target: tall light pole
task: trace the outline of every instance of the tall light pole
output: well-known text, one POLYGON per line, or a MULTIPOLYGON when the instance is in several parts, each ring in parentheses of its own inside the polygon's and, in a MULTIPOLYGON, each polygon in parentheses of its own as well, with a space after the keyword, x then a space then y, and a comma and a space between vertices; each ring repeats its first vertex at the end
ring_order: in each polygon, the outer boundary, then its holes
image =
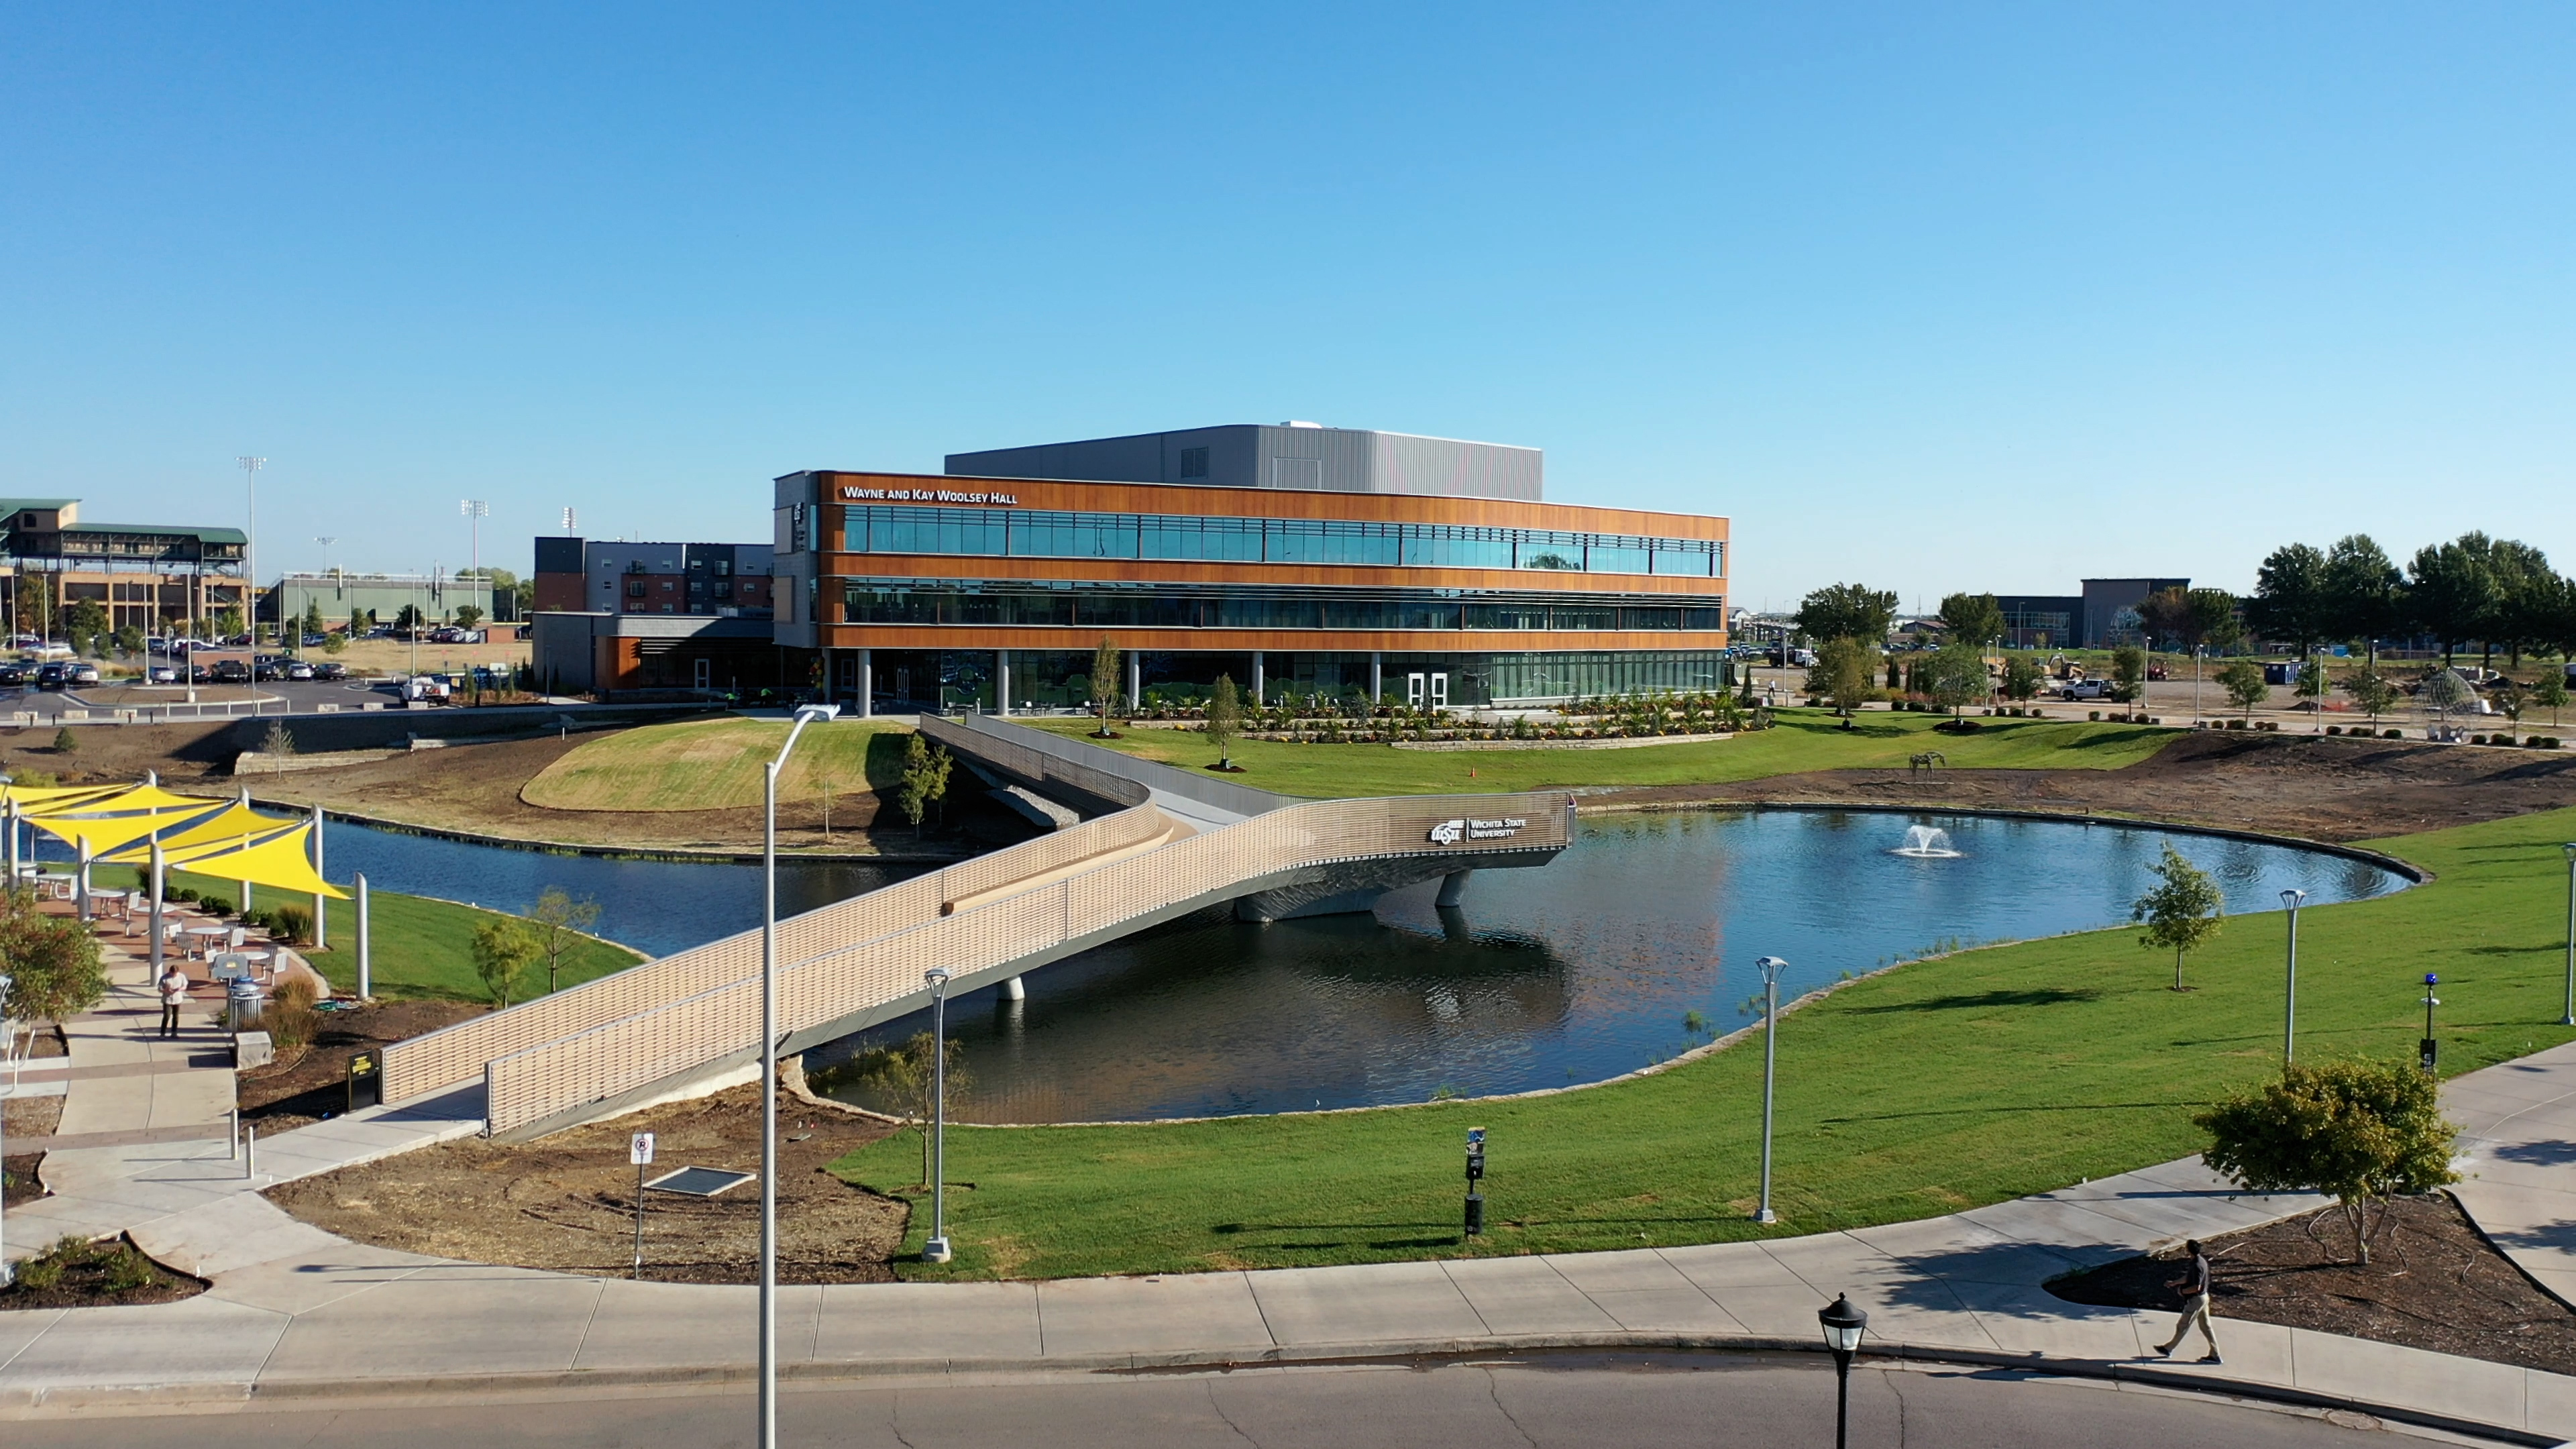
POLYGON ((826 705, 799 706, 780 752, 766 765, 764 784, 764 914, 761 943, 761 1099, 762 1109, 760 1219, 758 1262, 758 1372, 757 1449, 776 1449, 777 1397, 776 1330, 777 1036, 776 943, 776 787, 782 767, 805 725, 835 717, 838 707, 826 705))
MULTIPOLYGON (((262 457, 244 455, 237 458, 237 463, 246 473, 247 520, 245 556, 244 614, 252 649, 256 653, 256 594, 258 575, 256 567, 256 503, 255 484, 256 474, 268 460, 262 457)), ((256 713, 256 692, 254 688, 254 713, 256 713)))
POLYGON ((1789 965, 1783 958, 1763 956, 1755 964, 1764 976, 1766 1001, 1764 1018, 1765 1044, 1760 1199, 1754 1221, 1770 1225, 1778 1220, 1771 1201, 1773 1154, 1774 1088, 1776 1070, 1776 1039, 1777 993, 1779 973, 1789 965))
MULTIPOLYGON (((469 578, 480 581, 479 556, 479 522, 489 514, 488 502, 481 500, 469 499, 460 501, 460 513, 468 519, 471 536, 469 578)), ((472 587, 469 585, 469 600, 472 596, 472 587)), ((489 615, 488 605, 484 612, 489 615)))
POLYGON ((2284 1067, 2285 1071, 2294 1059, 2298 911, 2308 893, 2295 889, 2284 889, 2278 893, 2287 914, 2287 952, 2286 965, 2284 1067))
MULTIPOLYGON (((12 976, 0 972, 0 1033, 14 1032, 14 1026, 6 1016, 6 1005, 13 983, 12 976)), ((6 1051, 12 1064, 12 1079, 9 1096, 14 1097, 17 1085, 14 1041, 0 1036, 0 1051, 6 1051)), ((14 1281, 14 1265, 0 1252, 0 1287, 6 1287, 14 1281)), ((0 1109, 0 1156, 5 1156, 5 1109, 0 1109)), ((14 819, 11 826, 14 841, 14 819)), ((10 888, 15 888, 14 878, 10 888)))
POLYGON ((924 1261, 934 1263, 950 1262, 954 1254, 944 1229, 944 1063, 945 1059, 944 996, 952 974, 944 967, 932 967, 924 973, 934 997, 934 1124, 931 1177, 933 1208, 931 1231, 924 1245, 924 1261))
POLYGON ((2569 866, 2567 953, 2567 995, 2561 1026, 2576 1026, 2576 841, 2561 846, 2569 866))

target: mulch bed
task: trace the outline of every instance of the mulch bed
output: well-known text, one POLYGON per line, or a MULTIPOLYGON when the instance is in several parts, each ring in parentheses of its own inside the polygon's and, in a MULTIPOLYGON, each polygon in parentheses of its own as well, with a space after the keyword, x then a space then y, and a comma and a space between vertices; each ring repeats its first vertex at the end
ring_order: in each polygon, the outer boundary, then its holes
POLYGON ((357 1052, 435 1030, 489 1010, 483 1004, 430 1000, 381 1000, 354 1009, 319 1013, 320 1028, 313 1044, 281 1053, 277 1062, 238 1074, 238 1100, 244 1122, 256 1123, 264 1133, 280 1132, 342 1114, 347 1106, 346 1083, 348 1064, 357 1052))
POLYGON ((20 1262, 14 1282, 0 1290, 0 1311, 166 1303, 194 1296, 209 1287, 206 1280, 175 1272, 154 1261, 122 1237, 97 1242, 76 1238, 65 1239, 45 1254, 20 1262))
MULTIPOLYGON (((2384 1225, 2373 1215, 2372 1262, 2366 1269, 2352 1262, 2353 1235, 2339 1206, 2203 1242, 2213 1257, 2213 1313, 2223 1342, 2226 1318, 2253 1320, 2568 1374, 2576 1374, 2576 1312, 2538 1287, 2484 1237, 2446 1193, 2396 1200, 2384 1225)), ((2168 1285, 2182 1270, 2178 1259, 2137 1257, 2057 1280, 2046 1286, 2059 1298, 2092 1305, 2179 1311, 2179 1298, 2168 1285)))
MULTIPOLYGON (((58 1124, 65 1098, 53 1096, 10 1097, 0 1107, 0 1122, 9 1141, 24 1142, 53 1134, 58 1124)), ((0 1157, 0 1206, 12 1206, 44 1196, 38 1172, 45 1154, 38 1152, 0 1157)), ((35 1032, 28 1048, 28 1061, 59 1059, 67 1056, 67 1045, 58 1027, 46 1026, 35 1032)))

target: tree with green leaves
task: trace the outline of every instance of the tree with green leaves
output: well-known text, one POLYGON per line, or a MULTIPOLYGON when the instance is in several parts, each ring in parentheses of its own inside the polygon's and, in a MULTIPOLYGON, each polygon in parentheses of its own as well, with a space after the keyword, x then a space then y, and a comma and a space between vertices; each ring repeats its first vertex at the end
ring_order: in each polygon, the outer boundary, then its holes
POLYGON ((2493 541, 2482 532, 2472 531, 2449 543, 2426 546, 2418 551, 2409 566, 2410 581, 2406 594, 2407 612, 2415 626, 2441 640, 2445 665, 2451 662, 2458 647, 2479 636, 2492 620, 2499 594, 2492 566, 2493 541))
POLYGON ((1091 673, 1092 702, 1100 723, 1095 738, 1110 738, 1114 736, 1111 721, 1119 701, 1118 681, 1121 664, 1121 651, 1112 638, 1104 634, 1095 650, 1091 673))
POLYGON ((2332 688, 2328 673, 2319 657, 2311 655, 2303 658, 2294 688, 2295 695, 2307 705, 2314 715, 2317 728, 2322 729, 2323 701, 2332 688))
POLYGON ((2174 950, 2174 991, 2184 991, 2184 964, 2186 953, 2215 938, 2223 927, 2224 897, 2212 878, 2185 858, 2168 841, 2161 862, 2151 869, 2161 883, 2133 903, 2133 921, 2147 925, 2139 943, 2149 948, 2174 950))
POLYGON ((400 607, 392 625, 397 631, 407 634, 416 632, 427 627, 427 616, 417 605, 407 604, 400 607))
POLYGON ((2488 556, 2488 569, 2494 590, 2479 634, 2485 653, 2484 663, 2491 667, 2495 648, 2505 648, 2513 665, 2518 668, 2525 652, 2546 647, 2551 612, 2561 580, 2549 564, 2541 548, 2515 540, 2501 539, 2493 541, 2488 556))
POLYGON ((1955 719, 1961 708, 1984 697, 1990 682, 1982 656, 1971 644, 1952 644, 1935 651, 1923 666, 1919 679, 1925 692, 1937 706, 1949 710, 1955 719))
POLYGON ((2203 1161, 2250 1193, 2313 1193, 2336 1197, 2354 1234, 2357 1262, 2370 1262, 2369 1205, 2378 1202, 2383 1224, 2389 1197, 2425 1193, 2460 1179, 2451 1166, 2458 1130, 2441 1112, 2437 1079, 2407 1063, 2349 1060, 2317 1066, 2288 1065, 2281 1078, 2224 1099, 2192 1120, 2211 1137, 2203 1161))
POLYGON ((1230 747, 1241 731, 1243 713, 1241 697, 1230 676, 1221 674, 1216 681, 1205 709, 1205 730, 1219 754, 1218 770, 1231 772, 1230 747))
POLYGON ((551 885, 542 889, 537 902, 525 918, 545 965, 548 995, 558 990, 560 968, 566 956, 582 944, 601 912, 598 902, 588 898, 576 902, 563 888, 551 885))
POLYGON ((2289 642, 2304 656, 2328 631, 2328 559, 2326 553, 2307 544, 2290 544, 2274 550, 2258 568, 2256 592, 2245 603, 2246 622, 2263 638, 2289 642))
POLYGON ((896 796, 898 807, 916 830, 917 840, 922 832, 922 824, 930 809, 946 792, 954 762, 951 755, 916 731, 907 738, 904 759, 897 783, 896 796))
POLYGON ((2123 646, 2112 652, 2113 699, 2124 704, 2134 704, 2144 697, 2147 665, 2145 651, 2135 646, 2123 646))
POLYGON ((478 606, 471 604, 459 605, 453 612, 452 619, 457 627, 470 630, 480 626, 484 616, 483 610, 478 606))
POLYGON ((68 726, 59 727, 51 747, 53 752, 59 754, 70 754, 78 751, 79 743, 77 733, 68 726))
POLYGON ((142 630, 137 626, 129 624, 117 627, 109 638, 113 648, 121 656, 134 656, 145 652, 146 642, 142 630))
POLYGON ((1872 590, 1861 584, 1836 584, 1806 594, 1792 620, 1796 630, 1817 643, 1836 638, 1855 638, 1877 647, 1884 644, 1899 604, 1895 592, 1872 590))
POLYGON ((1843 718, 1843 728, 1852 728, 1852 717, 1870 697, 1877 651, 1856 637, 1827 639, 1818 651, 1816 664, 1809 671, 1807 686, 1809 693, 1827 699, 1843 718))
POLYGON ((2043 686, 2044 676, 2038 665, 2027 654, 2015 653, 2008 656, 2001 685, 2003 695, 2017 703, 2026 703, 2037 697, 2043 686))
POLYGON ((2004 615, 1994 594, 1953 593, 1942 598, 1939 614, 1948 638, 1980 646, 2001 639, 2006 631, 2004 615))
POLYGON ((2531 703, 2551 711, 2551 728, 2559 728, 2560 712, 2569 700, 2570 694, 2563 669, 2553 668, 2544 674, 2531 692, 2531 703))
POLYGON ((2367 534, 2354 534, 2337 541, 2327 551, 2322 626, 2326 637, 2364 643, 2366 659, 2375 666, 2376 641, 2400 627, 2404 608, 2404 574, 2367 534))
POLYGON ((20 1021, 64 1021, 96 1008, 105 999, 109 984, 97 938, 75 918, 43 913, 33 890, 10 888, 0 900, 0 971, 13 979, 5 1014, 20 1021))
POLYGON ((102 652, 102 641, 112 632, 106 607, 94 599, 79 599, 72 604, 65 617, 67 635, 72 648, 82 655, 95 656, 102 652))
POLYGON ((528 972, 540 955, 539 943, 525 922, 515 917, 495 916, 477 925, 470 939, 470 954, 474 970, 497 1007, 508 1008, 521 978, 528 972))
POLYGON ((2253 708, 2268 699, 2269 691, 2262 668, 2251 660, 2239 659, 2231 662, 2217 673, 2217 681, 2224 689, 2232 703, 2242 710, 2245 718, 2250 719, 2253 708))
POLYGON ((360 608, 353 608, 346 626, 346 636, 352 640, 364 637, 374 625, 372 611, 360 608))
POLYGON ((972 1084, 961 1044, 952 1037, 941 1044, 930 1031, 921 1031, 900 1045, 876 1048, 863 1053, 843 1067, 832 1070, 830 1077, 848 1079, 866 1090, 921 1139, 921 1188, 930 1187, 931 1168, 928 1126, 934 1116, 940 1064, 937 1058, 944 1055, 946 1085, 951 1094, 965 1090, 972 1084))
POLYGON ((221 638, 229 639, 245 634, 244 616, 240 607, 227 605, 214 611, 211 621, 215 633, 221 638))
POLYGON ((318 596, 309 596, 307 606, 300 624, 301 634, 307 637, 326 634, 327 625, 318 596))
POLYGON ((2400 696, 2397 687, 2373 667, 2366 665, 2362 669, 2347 676, 2341 685, 2357 707, 2365 710, 2375 731, 2380 716, 2393 707, 2400 696))

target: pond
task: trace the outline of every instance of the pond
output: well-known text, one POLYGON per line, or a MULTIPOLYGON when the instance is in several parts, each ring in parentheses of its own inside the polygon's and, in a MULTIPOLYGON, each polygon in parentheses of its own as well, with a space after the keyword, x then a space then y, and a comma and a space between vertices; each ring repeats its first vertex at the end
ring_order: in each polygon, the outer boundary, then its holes
MULTIPOLYGON (((2402 875, 2333 853, 2149 828, 1927 814, 1767 811, 1602 817, 1582 826, 1577 845, 1545 868, 1480 873, 1455 912, 1435 909, 1431 884, 1388 895, 1373 914, 1250 925, 1210 911, 1031 973, 1018 1004, 989 988, 951 1001, 948 1021, 972 1080, 950 1098, 953 1116, 978 1123, 1130 1120, 1420 1102, 1442 1092, 1478 1096, 1600 1080, 1668 1058, 1758 1017, 1758 955, 1785 956, 1784 1002, 1852 974, 1952 945, 2030 938, 2125 923, 2167 841, 2221 882, 2231 914, 2278 910, 2281 888, 2306 889, 2311 905, 2354 900, 2403 888, 2402 875), (1946 832, 1930 849, 1909 827, 1946 832)), ((890 1023, 808 1057, 815 1068, 928 1028, 926 1013, 890 1023)), ((2166 965, 2137 950, 2135 969, 2151 977, 2166 965)), ((846 1099, 873 1105, 865 1090, 839 1087, 846 1099)))

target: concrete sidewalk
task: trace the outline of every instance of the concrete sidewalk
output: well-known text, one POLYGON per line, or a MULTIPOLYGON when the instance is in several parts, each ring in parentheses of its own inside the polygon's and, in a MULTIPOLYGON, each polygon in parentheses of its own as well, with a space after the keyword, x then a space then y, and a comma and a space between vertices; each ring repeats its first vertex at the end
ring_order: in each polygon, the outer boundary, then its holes
POLYGON ((2562 1300, 2576 1304, 2576 1044, 2568 1044, 2455 1079, 2444 1088, 2445 1108, 2462 1129, 2460 1170, 2464 1179, 2452 1191, 2484 1232, 2530 1276, 2562 1300))

